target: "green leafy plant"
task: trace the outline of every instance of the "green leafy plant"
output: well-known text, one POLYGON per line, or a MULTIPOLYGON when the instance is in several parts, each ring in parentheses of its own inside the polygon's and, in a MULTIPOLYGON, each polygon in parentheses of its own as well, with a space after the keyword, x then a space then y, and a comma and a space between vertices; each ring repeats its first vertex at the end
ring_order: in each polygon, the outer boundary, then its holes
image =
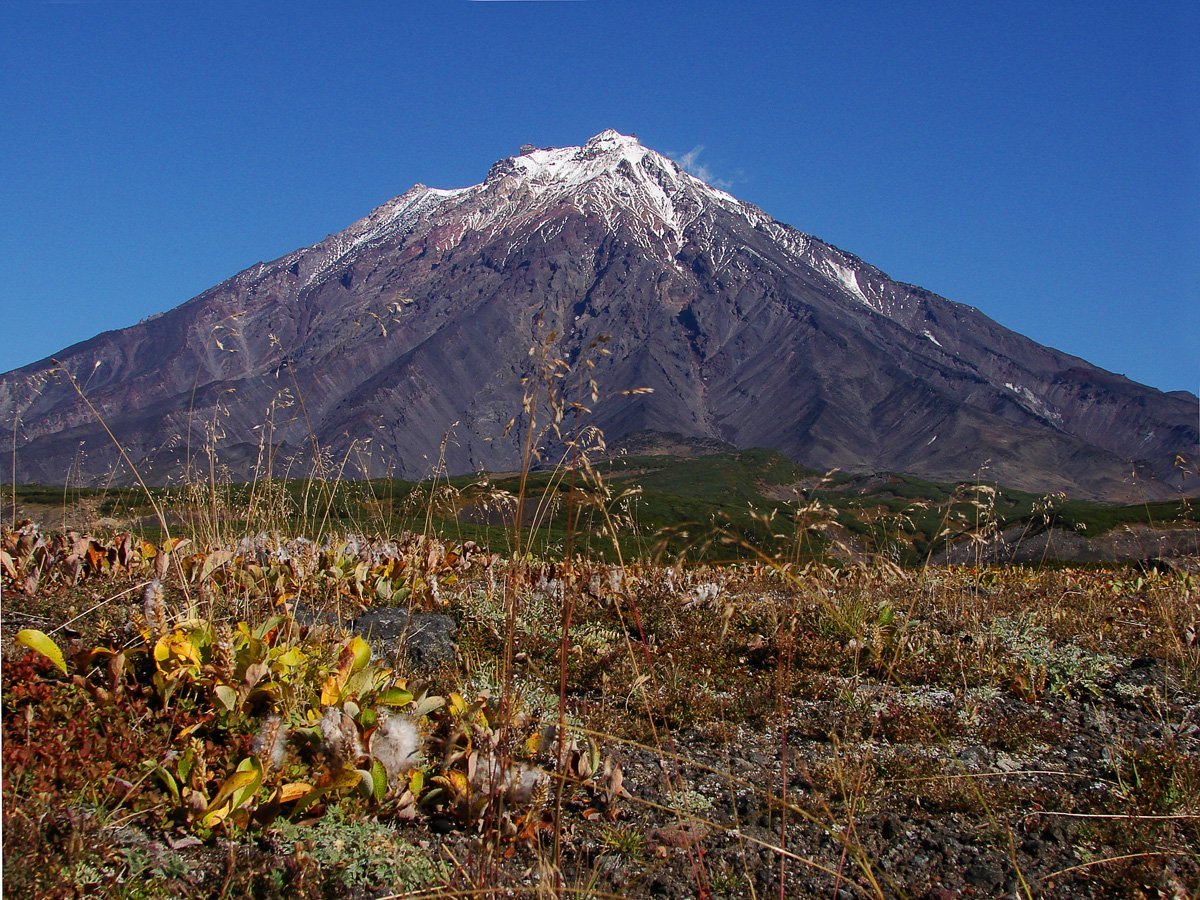
POLYGON ((311 858, 319 865, 323 879, 353 890, 384 890, 394 894, 427 890, 445 882, 449 874, 448 866, 407 841, 392 828, 378 821, 352 814, 338 806, 312 825, 299 825, 284 821, 277 823, 271 831, 272 837, 282 845, 295 848, 297 853, 311 858))
POLYGON ((1014 692, 1027 699, 1037 699, 1048 692, 1069 696, 1098 695, 1100 682, 1113 668, 1115 661, 1111 656, 1090 652, 1070 643, 1056 642, 1048 638, 1044 628, 1027 616, 996 618, 986 634, 998 646, 1000 671, 1014 692))

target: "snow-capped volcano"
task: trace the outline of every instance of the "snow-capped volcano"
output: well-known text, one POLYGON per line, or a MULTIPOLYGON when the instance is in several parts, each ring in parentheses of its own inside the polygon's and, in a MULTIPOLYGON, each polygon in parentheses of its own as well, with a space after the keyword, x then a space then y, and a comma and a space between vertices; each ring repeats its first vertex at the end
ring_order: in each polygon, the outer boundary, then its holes
POLYGON ((443 251, 466 240, 497 239, 505 235, 543 241, 571 213, 598 218, 610 233, 617 234, 652 253, 677 255, 683 248, 686 236, 696 239, 716 233, 714 217, 731 213, 772 237, 796 259, 811 265, 831 282, 831 286, 884 313, 882 292, 875 290, 869 297, 859 282, 860 261, 778 222, 753 205, 739 200, 684 171, 676 162, 641 145, 636 138, 608 129, 578 147, 523 150, 520 154, 495 162, 483 183, 464 188, 438 189, 419 184, 315 248, 301 250, 284 259, 311 258, 313 249, 329 251, 326 260, 307 277, 315 281, 324 271, 348 260, 359 250, 398 235, 417 241, 436 231, 434 246, 443 251))
MULTIPOLYGON (((418 184, 333 239, 331 263, 343 259, 360 248, 399 233, 417 239, 437 227, 439 246, 448 247, 467 236, 489 238, 526 231, 543 238, 539 228, 565 211, 598 216, 611 231, 625 224, 628 236, 649 249, 662 250, 664 246, 681 246, 684 230, 695 223, 710 203, 736 210, 744 206, 735 198, 684 172, 676 163, 642 146, 636 139, 608 129, 579 147, 532 149, 494 163, 485 182, 466 188, 443 190, 418 184)), ((768 219, 752 207, 745 205, 746 214, 768 219)))
MULTIPOLYGON (((523 150, 494 164, 481 184, 452 190, 416 185, 336 235, 270 263, 260 263, 156 319, 73 346, 56 357, 68 371, 88 375, 88 398, 152 479, 176 475, 188 451, 217 433, 219 454, 235 475, 250 475, 263 441, 304 470, 313 445, 369 474, 425 475, 445 432, 455 431, 446 456, 452 472, 511 467, 520 452, 504 425, 519 412, 531 344, 553 331, 559 357, 577 362, 602 335, 607 353, 591 360, 602 397, 593 414, 612 442, 636 432, 680 435, 742 447, 771 446, 811 466, 910 473, 938 479, 971 478, 985 466, 990 477, 1013 486, 1116 498, 1169 495, 1175 488, 1175 457, 1196 447, 1195 397, 1158 392, 1022 338, 972 309, 893 280, 860 259, 771 218, 765 212, 701 181, 632 137, 608 130, 577 147, 523 150)), ((118 457, 92 412, 42 362, 0 377, 0 418, 19 419, 17 465, 22 480, 62 481, 69 469, 100 476, 118 457)))
POLYGON ((708 185, 683 171, 676 163, 640 145, 636 139, 608 129, 580 147, 536 150, 499 162, 479 189, 491 188, 516 202, 510 212, 515 221, 551 210, 563 202, 583 214, 597 214, 613 226, 620 220, 626 221, 637 238, 652 234, 660 240, 680 242, 685 229, 694 223, 710 203, 735 209, 742 205, 731 196, 708 185))

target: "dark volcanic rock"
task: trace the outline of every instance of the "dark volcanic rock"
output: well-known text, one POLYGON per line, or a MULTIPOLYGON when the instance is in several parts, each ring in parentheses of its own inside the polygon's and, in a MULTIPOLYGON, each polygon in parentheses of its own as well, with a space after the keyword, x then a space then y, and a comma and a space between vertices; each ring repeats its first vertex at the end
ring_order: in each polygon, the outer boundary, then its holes
MULTIPOLYGON (((1175 454, 1191 454, 1198 442, 1195 396, 1153 390, 1026 339, 972 309, 891 279, 868 264, 693 178, 633 139, 608 131, 577 148, 533 151, 496 163, 483 184, 449 192, 418 185, 343 231, 273 262, 257 264, 161 317, 75 345, 56 356, 66 370, 87 381, 88 398, 150 481, 174 478, 214 433, 219 459, 237 476, 272 473, 307 474, 315 443, 329 459, 348 459, 352 474, 423 476, 448 430, 446 461, 451 471, 512 469, 520 457, 519 430, 504 432, 521 403, 531 344, 549 339, 551 355, 577 365, 590 357, 601 396, 592 416, 611 442, 661 432, 673 443, 773 447, 810 466, 858 471, 899 471, 939 480, 971 479, 986 463, 986 477, 1014 487, 1120 500, 1171 495, 1180 486, 1175 454)), ((96 416, 46 360, 0 377, 0 419, 7 430, 18 417, 17 475, 20 480, 62 483, 69 471, 97 478, 122 464, 96 416)))
POLYGON ((396 664, 405 664, 421 673, 426 673, 443 663, 451 662, 455 659, 456 647, 454 636, 457 631, 457 624, 453 618, 443 614, 412 612, 399 608, 376 608, 368 611, 351 622, 348 627, 368 640, 372 647, 396 664))

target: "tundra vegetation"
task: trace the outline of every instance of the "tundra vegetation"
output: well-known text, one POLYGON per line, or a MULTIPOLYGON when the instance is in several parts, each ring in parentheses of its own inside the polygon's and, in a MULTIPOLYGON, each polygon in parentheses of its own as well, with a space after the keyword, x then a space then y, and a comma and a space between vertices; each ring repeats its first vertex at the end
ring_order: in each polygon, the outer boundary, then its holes
POLYGON ((602 436, 577 427, 549 377, 530 385, 523 423, 528 459, 522 472, 488 478, 353 482, 319 472, 304 480, 225 484, 218 469, 172 489, 10 489, 2 541, 4 882, 9 896, 712 896, 1190 896, 1200 887, 1200 612, 1195 571, 1183 560, 1111 566, 988 564, 997 533, 1035 536, 1054 526, 1099 532, 1133 522, 1195 528, 1188 503, 1124 510, 1000 492, 986 483, 945 488, 893 477, 870 482, 807 472, 766 451, 681 459, 603 455, 602 436), (417 654, 421 629, 449 621, 455 644, 417 654), (404 632, 381 639, 355 624, 394 611, 404 632), (562 456, 537 463, 547 428, 561 439, 562 456), (36 510, 48 530, 17 515, 36 510))

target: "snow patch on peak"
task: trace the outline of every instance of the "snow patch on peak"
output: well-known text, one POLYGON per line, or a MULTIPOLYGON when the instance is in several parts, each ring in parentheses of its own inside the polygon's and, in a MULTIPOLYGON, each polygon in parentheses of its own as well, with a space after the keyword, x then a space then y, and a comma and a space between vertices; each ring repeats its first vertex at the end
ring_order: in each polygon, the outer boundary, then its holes
MULTIPOLYGON (((677 163, 651 152, 651 157, 656 159, 660 164, 675 173, 695 190, 710 199, 725 205, 740 209, 744 209, 747 205, 732 195, 683 170, 677 163)), ((744 213, 748 219, 752 217, 749 213, 744 213)))
POLYGON ((865 305, 875 308, 870 302, 860 287, 855 270, 826 257, 822 262, 822 267, 826 274, 834 279, 852 295, 858 299, 865 305))
POLYGON ((1062 425, 1062 415, 1051 408, 1029 389, 1023 386, 1005 382, 1004 386, 1015 394, 1022 401, 1021 405, 1036 415, 1057 425, 1062 425))
POLYGON ((411 189, 376 208, 366 217, 356 222, 343 232, 333 235, 314 247, 316 251, 311 268, 304 277, 303 283, 306 287, 321 280, 333 269, 348 262, 358 250, 402 231, 410 229, 424 216, 451 199, 468 192, 472 188, 452 189, 434 189, 418 183, 411 189))
POLYGON ((673 189, 696 191, 704 200, 741 208, 741 202, 731 195, 686 172, 676 163, 642 145, 637 138, 609 129, 594 136, 581 146, 560 148, 526 149, 519 155, 502 160, 495 165, 489 175, 489 182, 511 176, 522 178, 536 193, 551 189, 562 191, 576 188, 598 178, 615 174, 628 176, 644 183, 647 172, 652 173, 652 179, 673 189))
POLYGON ((676 163, 642 145, 636 138, 610 129, 597 134, 581 146, 541 149, 526 145, 519 154, 499 160, 491 169, 484 183, 468 190, 470 195, 451 204, 463 232, 516 232, 525 221, 537 227, 559 207, 571 207, 581 213, 598 217, 612 232, 626 225, 633 239, 652 252, 669 251, 672 256, 682 248, 685 230, 702 216, 706 208, 719 206, 747 213, 743 203, 684 172, 676 163))
POLYGON ((633 164, 639 163, 650 151, 632 139, 617 140, 613 139, 601 140, 599 135, 583 146, 532 151, 509 159, 515 174, 521 174, 532 186, 547 186, 576 187, 605 173, 614 171, 624 161, 633 164))
POLYGON ((639 145, 637 136, 624 135, 614 129, 606 129, 587 141, 585 146, 602 145, 627 144, 639 145))
POLYGON ((457 196, 471 190, 471 188, 446 189, 426 188, 429 193, 439 197, 447 198, 457 196))
POLYGON ((466 192, 469 188, 447 190, 430 188, 422 184, 418 184, 408 191, 375 209, 364 219, 351 226, 344 234, 350 235, 353 243, 357 246, 367 243, 400 225, 407 224, 421 213, 439 205, 446 200, 466 192))

